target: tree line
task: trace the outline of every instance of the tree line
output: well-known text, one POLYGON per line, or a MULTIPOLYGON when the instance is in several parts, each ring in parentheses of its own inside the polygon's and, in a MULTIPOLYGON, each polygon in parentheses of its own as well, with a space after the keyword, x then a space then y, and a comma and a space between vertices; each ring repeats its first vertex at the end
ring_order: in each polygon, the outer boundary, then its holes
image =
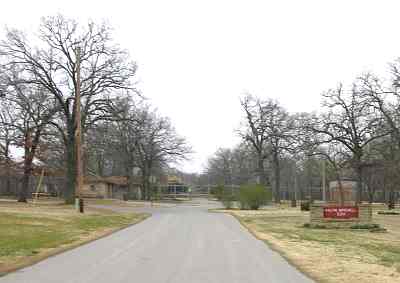
POLYGON ((76 155, 76 126, 81 123, 84 164, 85 174, 120 174, 127 176, 131 186, 133 181, 134 168, 138 168, 143 185, 143 198, 150 198, 150 177, 158 171, 172 162, 185 158, 192 151, 186 140, 178 135, 169 119, 160 115, 155 108, 151 106, 135 86, 136 81, 137 65, 130 57, 127 51, 118 45, 112 37, 113 29, 106 23, 98 23, 90 21, 85 25, 61 15, 42 18, 37 34, 26 34, 16 29, 6 29, 5 36, 0 42, 0 161, 7 169, 12 166, 12 149, 16 147, 24 149, 22 186, 19 193, 19 201, 26 201, 29 181, 34 165, 34 160, 38 160, 53 168, 59 168, 65 172, 66 182, 64 197, 68 203, 72 203, 75 197, 76 155), (76 51, 79 46, 81 50, 80 59, 80 86, 77 80, 77 60, 76 51), (74 113, 78 102, 81 106, 81 121, 77 121, 74 113), (78 87, 80 87, 81 101, 74 99, 78 87))
POLYGON ((304 190, 299 190, 299 187, 310 189, 306 194, 311 195, 312 187, 321 180, 322 168, 326 165, 326 180, 337 181, 341 195, 341 202, 344 202, 342 182, 343 178, 350 178, 357 181, 357 202, 362 201, 364 194, 372 202, 376 191, 383 190, 389 194, 388 198, 392 201, 399 182, 400 140, 400 93, 398 88, 400 80, 400 58, 389 64, 388 75, 381 77, 371 72, 366 72, 355 78, 351 84, 346 85, 342 83, 322 93, 322 103, 319 112, 290 113, 276 100, 245 94, 240 100, 243 117, 241 125, 237 132, 243 142, 233 148, 221 148, 209 158, 205 174, 213 184, 238 185, 251 182, 273 187, 275 201, 280 203, 282 182, 287 188, 291 188, 291 199, 300 198, 304 190))

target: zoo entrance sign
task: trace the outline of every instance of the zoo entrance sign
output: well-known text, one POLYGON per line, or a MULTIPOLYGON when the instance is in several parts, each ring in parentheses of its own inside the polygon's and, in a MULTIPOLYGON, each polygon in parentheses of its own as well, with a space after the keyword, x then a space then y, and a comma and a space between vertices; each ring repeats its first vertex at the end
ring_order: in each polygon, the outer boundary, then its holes
POLYGON ((343 219, 358 218, 359 216, 359 212, 358 207, 354 206, 333 206, 331 207, 324 207, 323 214, 325 219, 326 218, 343 219))

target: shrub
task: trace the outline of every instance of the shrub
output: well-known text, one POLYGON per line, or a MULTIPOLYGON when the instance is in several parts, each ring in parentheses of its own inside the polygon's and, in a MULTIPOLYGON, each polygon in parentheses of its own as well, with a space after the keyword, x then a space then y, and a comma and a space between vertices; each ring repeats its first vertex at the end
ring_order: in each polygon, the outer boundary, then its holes
POLYGON ((233 207, 236 200, 236 197, 233 190, 230 188, 222 187, 222 190, 218 193, 220 193, 220 200, 225 208, 228 209, 234 208, 233 207))
POLYGON ((369 230, 371 232, 380 233, 384 233, 388 231, 384 228, 380 227, 380 225, 378 224, 356 224, 349 227, 352 229, 362 229, 369 230))
POLYGON ((216 187, 211 189, 211 194, 215 196, 216 199, 217 197, 217 200, 221 201, 223 197, 224 191, 224 186, 220 185, 219 185, 216 187))
POLYGON ((308 201, 304 201, 306 202, 301 202, 301 211, 310 211, 310 202, 308 201))
POLYGON ((126 192, 128 193, 124 193, 122 196, 122 197, 124 201, 133 200, 138 200, 138 195, 136 193, 132 192, 126 192))
POLYGON ((379 227, 381 228, 373 228, 369 230, 369 232, 378 233, 386 233, 387 231, 387 229, 383 228, 379 227))
POLYGON ((239 205, 241 209, 246 209, 257 210, 260 206, 265 205, 269 200, 270 202, 272 198, 272 194, 270 190, 261 185, 243 185, 245 186, 241 186, 238 195, 238 199, 239 205))
POLYGON ((318 229, 326 229, 329 228, 325 225, 321 224, 316 224, 306 223, 302 226, 305 228, 318 229))
POLYGON ((368 224, 355 224, 351 226, 350 225, 350 229, 378 229, 380 228, 379 224, 370 224, 366 223, 368 224))
POLYGON ((390 197, 390 199, 388 203, 388 209, 390 210, 395 209, 395 202, 393 197, 390 197))
POLYGON ((224 193, 221 201, 223 205, 226 209, 230 209, 233 208, 235 200, 235 197, 231 193, 225 192, 224 193))
POLYGON ((390 211, 378 211, 377 214, 386 215, 400 215, 400 212, 390 211))

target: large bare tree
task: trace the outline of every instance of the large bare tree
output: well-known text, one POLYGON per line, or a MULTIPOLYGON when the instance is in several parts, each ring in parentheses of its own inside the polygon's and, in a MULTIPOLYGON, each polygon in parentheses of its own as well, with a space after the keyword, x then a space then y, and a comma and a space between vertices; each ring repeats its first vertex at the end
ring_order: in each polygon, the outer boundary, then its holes
POLYGON ((267 185, 269 182, 267 179, 267 175, 265 171, 265 167, 264 164, 268 157, 268 138, 266 124, 267 117, 265 111, 263 111, 262 102, 257 98, 249 94, 248 94, 241 99, 241 105, 243 110, 245 114, 245 122, 242 128, 239 132, 239 134, 243 140, 252 146, 257 157, 257 166, 258 182, 263 185, 267 185))
POLYGON ((327 111, 319 116, 314 116, 313 122, 308 125, 310 130, 321 138, 321 142, 327 144, 332 143, 339 144, 343 147, 343 151, 347 151, 349 157, 348 162, 353 169, 357 177, 357 202, 361 202, 362 190, 362 181, 363 158, 365 155, 365 149, 369 144, 375 140, 388 135, 388 132, 383 129, 384 122, 381 116, 377 114, 367 101, 364 99, 356 85, 354 84, 351 89, 347 90, 341 85, 334 89, 329 90, 323 94, 324 100, 323 106, 327 111))
POLYGON ((149 107, 140 112, 138 137, 137 147, 138 166, 141 170, 144 193, 144 197, 148 199, 150 198, 151 190, 150 178, 154 172, 154 169, 158 166, 165 166, 187 158, 192 151, 185 138, 178 135, 168 118, 159 116, 156 112, 149 110, 149 107))
POLYGON ((0 50, 1 59, 8 66, 17 65, 23 68, 26 75, 23 79, 23 83, 42 87, 54 97, 61 109, 57 119, 51 123, 59 130, 66 149, 67 180, 66 201, 70 203, 74 201, 74 190, 76 170, 75 149, 75 132, 77 123, 74 110, 79 102, 75 101, 75 94, 78 87, 77 82, 77 64, 76 53, 77 47, 81 47, 81 90, 82 128, 84 132, 100 120, 110 118, 110 113, 113 107, 113 98, 124 90, 134 90, 132 79, 136 72, 136 65, 130 59, 128 53, 113 42, 112 37, 112 29, 105 23, 97 24, 91 21, 85 26, 80 25, 75 21, 59 15, 42 19, 37 38, 31 41, 21 32, 17 30, 7 30, 6 39, 0 42, 0 50))
POLYGON ((280 162, 285 152, 292 150, 294 143, 293 135, 294 125, 293 120, 289 114, 278 102, 271 99, 263 100, 247 94, 242 100, 241 103, 246 116, 246 124, 243 130, 239 132, 243 139, 253 146, 254 150, 257 154, 258 167, 259 177, 262 184, 266 184, 266 175, 264 165, 265 161, 270 158, 273 170, 274 190, 275 201, 279 204, 280 200, 281 166, 280 162))
MULTIPOLYGON (((18 135, 18 131, 16 129, 14 125, 16 123, 17 119, 14 114, 14 110, 10 101, 6 101, 4 98, 0 98, 1 99, 0 110, 0 164, 5 167, 5 176, 6 180, 5 191, 7 194, 11 194, 11 168, 15 165, 13 161, 11 156, 12 146, 15 146, 18 135)), ((5 95, 5 91, 3 94, 5 95)))

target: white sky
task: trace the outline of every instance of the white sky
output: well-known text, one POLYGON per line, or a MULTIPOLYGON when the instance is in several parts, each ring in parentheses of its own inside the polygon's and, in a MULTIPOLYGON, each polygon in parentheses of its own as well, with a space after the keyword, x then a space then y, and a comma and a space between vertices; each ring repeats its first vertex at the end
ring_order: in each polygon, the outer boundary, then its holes
POLYGON ((383 74, 388 63, 400 55, 400 35, 398 31, 399 21, 400 1, 336 0, 295 0, 255 1, 181 0, 105 1, 71 0, 67 1, 47 0, 3 1, 0 7, 0 24, 27 30, 37 27, 41 16, 59 13, 82 20, 91 19, 107 19, 115 29, 115 40, 128 50, 139 66, 138 77, 140 89, 163 114, 171 118, 178 132, 187 138, 196 152, 192 161, 180 166, 187 172, 200 171, 207 158, 219 147, 231 147, 239 141, 234 131, 239 126, 241 117, 239 97, 245 90, 261 97, 278 98, 289 111, 309 111, 318 109, 320 102, 320 93, 328 88, 333 87, 340 81, 350 82, 358 74, 367 70, 374 70, 383 74))

